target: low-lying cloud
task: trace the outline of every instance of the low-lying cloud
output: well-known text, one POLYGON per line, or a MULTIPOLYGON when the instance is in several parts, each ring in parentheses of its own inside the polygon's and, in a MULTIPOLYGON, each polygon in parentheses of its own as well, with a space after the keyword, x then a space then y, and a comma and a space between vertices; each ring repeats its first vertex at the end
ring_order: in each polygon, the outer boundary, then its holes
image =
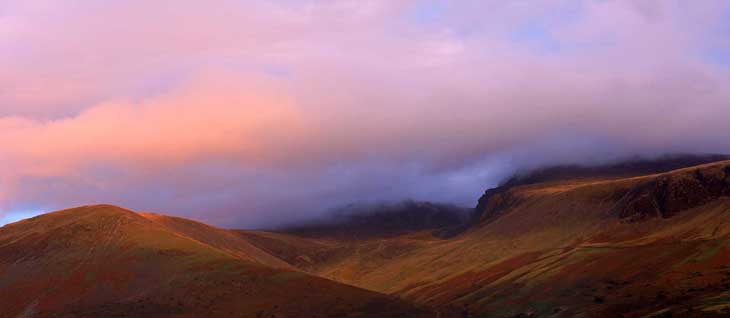
POLYGON ((8 212, 58 208, 93 202, 115 203, 134 208, 188 216, 227 226, 265 226, 310 217, 325 209, 355 201, 418 199, 473 205, 480 192, 519 168, 558 163, 596 163, 634 155, 653 155, 671 152, 730 152, 727 123, 730 113, 730 42, 725 36, 730 29, 730 7, 722 1, 701 1, 689 6, 681 1, 549 1, 527 4, 481 1, 450 2, 426 1, 222 2, 216 6, 195 1, 154 2, 142 1, 107 2, 78 1, 70 5, 41 0, 0 3, 0 110, 0 210, 8 212))

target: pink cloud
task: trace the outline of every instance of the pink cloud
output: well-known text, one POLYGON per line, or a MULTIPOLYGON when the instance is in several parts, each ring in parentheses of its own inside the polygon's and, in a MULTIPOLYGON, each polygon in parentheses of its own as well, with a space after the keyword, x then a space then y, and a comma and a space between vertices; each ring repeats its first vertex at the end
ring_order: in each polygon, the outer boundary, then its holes
POLYGON ((142 1, 65 3, 50 1, 11 1, 0 5, 0 152, 0 208, 23 204, 64 205, 102 199, 159 208, 183 209, 188 199, 221 206, 217 218, 246 223, 274 210, 290 211, 292 206, 314 209, 356 197, 391 198, 390 193, 427 198, 435 196, 437 185, 464 179, 467 171, 475 177, 448 191, 481 192, 497 173, 482 173, 484 162, 527 147, 548 161, 594 161, 596 157, 681 151, 729 152, 730 144, 726 137, 728 69, 706 62, 698 52, 708 47, 728 44, 713 32, 722 22, 722 1, 704 1, 689 8, 681 2, 599 2, 547 1, 532 5, 477 1, 449 4, 435 21, 424 24, 409 20, 409 11, 420 4, 412 1, 245 2, 225 1, 216 6, 195 1, 155 2, 142 1), (541 20, 544 40, 554 41, 557 50, 537 54, 511 35, 515 28, 541 20), (141 197, 133 189, 177 192, 170 198, 141 197))

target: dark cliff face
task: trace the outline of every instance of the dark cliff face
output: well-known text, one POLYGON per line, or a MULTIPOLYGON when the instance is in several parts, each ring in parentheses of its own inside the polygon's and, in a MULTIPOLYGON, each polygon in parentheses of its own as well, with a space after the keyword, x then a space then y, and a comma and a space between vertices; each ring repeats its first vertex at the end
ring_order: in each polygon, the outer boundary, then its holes
MULTIPOLYGON (((684 210, 707 203, 720 197, 730 195, 730 164, 708 167, 698 167, 690 172, 684 171, 674 174, 660 175, 638 185, 624 193, 617 193, 618 201, 615 210, 617 215, 629 221, 641 220, 651 217, 670 217, 684 210)), ((664 173, 674 170, 727 160, 730 156, 722 155, 694 156, 683 155, 667 157, 651 161, 647 160, 630 161, 604 166, 589 167, 569 166, 552 167, 513 176, 498 187, 489 189, 481 196, 471 218, 472 224, 482 224, 493 219, 509 208, 519 203, 519 199, 511 193, 515 187, 532 184, 570 179, 593 178, 621 178, 664 173)))
POLYGON ((708 167, 704 167, 658 176, 640 184, 632 189, 618 202, 616 211, 620 217, 630 222, 642 220, 653 217, 669 218, 681 212, 710 202, 722 197, 730 196, 730 163, 708 167))
POLYGON ((511 186, 504 185, 499 187, 488 189, 480 198, 477 205, 472 214, 471 221, 474 224, 482 224, 487 222, 497 216, 506 209, 516 204, 518 199, 510 193, 511 186))

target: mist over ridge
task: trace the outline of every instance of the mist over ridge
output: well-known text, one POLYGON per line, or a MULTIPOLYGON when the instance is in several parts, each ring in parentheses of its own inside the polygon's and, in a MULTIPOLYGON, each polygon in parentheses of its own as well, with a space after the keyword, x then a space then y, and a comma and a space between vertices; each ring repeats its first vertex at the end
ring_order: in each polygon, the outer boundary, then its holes
POLYGON ((171 213, 229 227, 267 227, 315 217, 322 211, 355 202, 433 201, 471 207, 484 190, 517 172, 555 165, 611 163, 636 156, 648 158, 674 153, 730 153, 727 122, 730 79, 727 2, 710 0, 687 5, 685 1, 548 1, 528 4, 499 1, 341 1, 321 2, 223 1, 215 6, 183 0, 171 10, 165 3, 76 1, 70 8, 60 0, 10 1, 0 4, 0 69, 0 129, 0 220, 91 203, 111 203, 137 210, 171 213))

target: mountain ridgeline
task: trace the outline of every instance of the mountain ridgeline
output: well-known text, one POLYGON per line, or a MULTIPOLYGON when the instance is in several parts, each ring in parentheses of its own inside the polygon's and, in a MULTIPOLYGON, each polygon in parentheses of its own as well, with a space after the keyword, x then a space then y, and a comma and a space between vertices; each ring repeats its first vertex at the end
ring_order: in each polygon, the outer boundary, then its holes
POLYGON ((696 157, 682 156, 649 161, 634 161, 600 167, 556 167, 520 174, 484 194, 474 210, 442 204, 409 201, 397 204, 353 205, 339 210, 316 222, 269 231, 221 229, 186 219, 132 211, 108 205, 86 206, 47 214, 0 227, 0 317, 442 317, 727 317, 730 313, 730 160, 722 156, 696 157))
POLYGON ((426 202, 420 202, 408 200, 403 202, 370 204, 351 204, 332 211, 320 219, 284 228, 278 231, 310 237, 327 237, 345 239, 358 239, 378 237, 390 237, 418 231, 431 230, 436 235, 446 235, 457 232, 465 226, 472 210, 449 204, 426 202))
MULTIPOLYGON (((611 164, 588 166, 590 165, 567 165, 555 166, 519 172, 501 183, 498 187, 487 189, 479 199, 471 219, 477 222, 487 220, 496 215, 507 206, 513 203, 514 198, 508 195, 509 189, 532 184, 546 183, 571 180, 612 179, 626 178, 664 173, 669 171, 721 161, 730 160, 730 155, 712 154, 710 155, 670 155, 653 159, 633 159, 611 164)), ((633 217, 637 214, 644 215, 651 214, 667 216, 672 212, 662 210, 669 208, 676 210, 688 207, 667 207, 665 200, 677 200, 677 197, 662 198, 660 194, 655 193, 654 198, 645 197, 643 191, 653 187, 648 184, 642 184, 639 189, 633 189, 623 201, 632 201, 626 204, 648 204, 652 206, 632 212, 630 206, 620 212, 622 217, 633 217), (653 202, 643 201, 636 197, 639 193, 643 193, 642 197, 653 202)), ((673 188, 668 190, 669 181, 666 177, 655 180, 654 192, 661 191, 693 191, 710 180, 702 180, 702 173, 697 170, 697 183, 683 184, 674 184, 673 188), (679 189, 686 185, 692 188, 679 189)), ((711 174, 708 179, 716 181, 717 175, 711 174)), ((701 202, 704 198, 695 197, 692 201, 701 202)), ((713 196, 700 191, 699 196, 713 196)))

